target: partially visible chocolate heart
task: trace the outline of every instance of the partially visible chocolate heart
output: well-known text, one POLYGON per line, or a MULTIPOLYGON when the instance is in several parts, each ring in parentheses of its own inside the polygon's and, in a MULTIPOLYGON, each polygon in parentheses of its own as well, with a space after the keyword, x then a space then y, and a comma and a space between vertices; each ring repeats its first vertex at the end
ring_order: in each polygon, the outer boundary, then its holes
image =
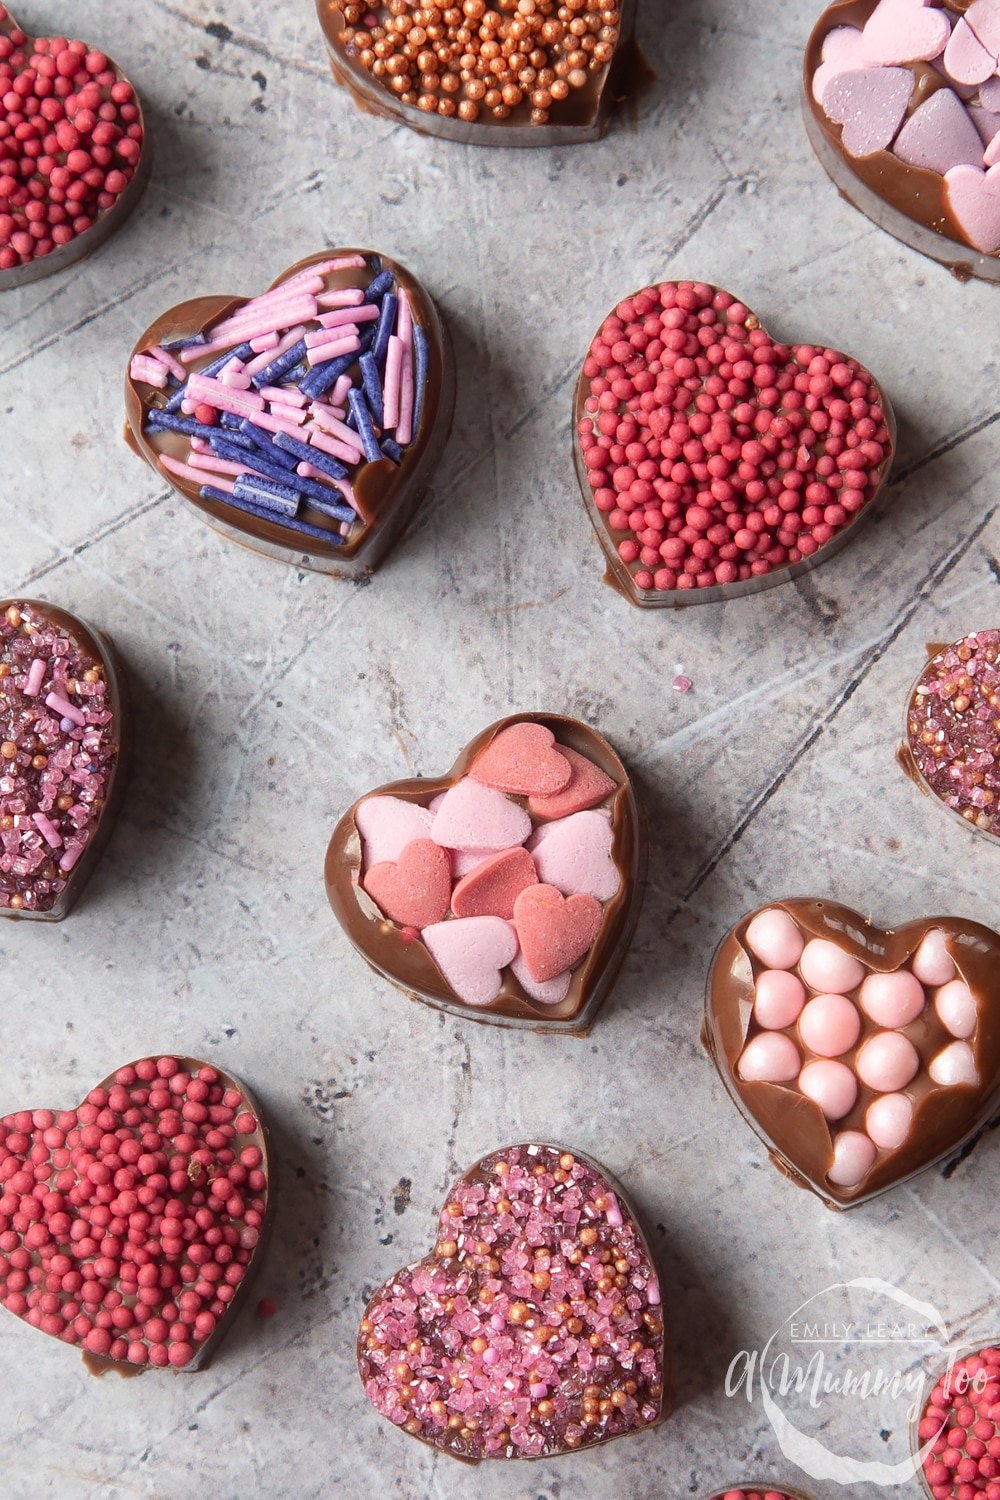
POLYGON ((364 796, 340 819, 329 844, 325 872, 327 894, 337 919, 368 964, 414 998, 479 1020, 585 1033, 611 987, 635 929, 645 872, 645 852, 634 791, 620 758, 597 732, 574 720, 547 714, 520 714, 491 725, 468 746, 447 776, 392 783, 364 796), (397 873, 385 870, 392 859, 410 875, 422 867, 427 840, 448 851, 450 912, 426 925, 440 906, 436 877, 418 890, 408 885, 400 905, 397 873), (544 884, 560 907, 543 922, 531 905, 544 884), (531 958, 541 950, 564 957, 562 972, 531 958), (531 921, 531 934, 522 951, 517 903, 525 897, 522 921, 531 921), (545 811, 538 815, 530 788, 558 784, 561 790, 539 793, 545 811), (481 776, 526 788, 518 795, 485 783, 481 776), (552 805, 576 807, 586 806, 561 817, 548 813, 552 805))
POLYGON ((666 1416, 664 1332, 659 1281, 649 1248, 623 1190, 593 1160, 552 1145, 522 1144, 486 1155, 453 1186, 443 1207, 433 1253, 393 1275, 371 1298, 358 1334, 358 1366, 367 1397, 380 1414, 427 1445, 465 1462, 543 1458, 594 1446, 650 1428, 666 1416))
POLYGON ((361 577, 371 573, 412 521, 452 425, 454 378, 450 341, 429 294, 402 265, 374 252, 349 249, 317 253, 290 266, 260 297, 207 296, 179 304, 152 323, 133 348, 125 379, 126 442, 220 533, 266 555, 336 576, 361 577))
POLYGON ((574 456, 584 503, 607 558, 605 581, 636 606, 659 607, 712 602, 765 589, 798 576, 835 554, 857 531, 889 477, 895 446, 895 426, 888 398, 863 364, 821 344, 779 344, 764 330, 758 317, 727 291, 704 283, 665 281, 636 292, 611 311, 590 343, 576 391, 574 456))
POLYGON ((703 1041, 736 1105, 768 1146, 772 1161, 783 1173, 836 1208, 849 1208, 893 1187, 959 1149, 995 1114, 1000 1098, 1000 935, 980 924, 953 917, 926 918, 893 930, 881 930, 849 908, 820 899, 778 901, 743 918, 721 943, 709 976, 703 1041))
POLYGON ((74 1110, 27 1109, 0 1118, 0 1302, 12 1313, 44 1333, 79 1348, 95 1374, 110 1368, 129 1375, 149 1366, 191 1371, 204 1367, 234 1317, 257 1268, 268 1224, 270 1181, 267 1130, 249 1093, 237 1080, 208 1064, 172 1054, 145 1058, 115 1070, 74 1110))
POLYGON ((38 600, 0 601, 0 917, 57 921, 68 914, 100 858, 123 799, 131 739, 130 711, 123 668, 110 639, 65 610, 38 600))

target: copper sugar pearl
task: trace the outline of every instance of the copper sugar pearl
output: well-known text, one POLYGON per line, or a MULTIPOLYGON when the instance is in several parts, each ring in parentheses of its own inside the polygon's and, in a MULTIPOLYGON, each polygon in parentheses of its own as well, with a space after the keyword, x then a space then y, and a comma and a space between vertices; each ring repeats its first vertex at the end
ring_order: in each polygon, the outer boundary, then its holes
POLYGON ((1000 839, 1000 629, 975 632, 932 656, 913 689, 907 712, 907 743, 917 771, 934 795, 978 831, 1000 839))
POLYGON ((364 68, 403 103, 425 112, 472 123, 484 116, 503 122, 515 111, 530 111, 531 124, 547 125, 552 108, 571 97, 611 63, 621 32, 622 7, 611 0, 497 0, 492 8, 483 0, 464 0, 462 5, 426 4, 414 7, 409 0, 392 0, 376 7, 336 0, 345 20, 344 45, 364 68))

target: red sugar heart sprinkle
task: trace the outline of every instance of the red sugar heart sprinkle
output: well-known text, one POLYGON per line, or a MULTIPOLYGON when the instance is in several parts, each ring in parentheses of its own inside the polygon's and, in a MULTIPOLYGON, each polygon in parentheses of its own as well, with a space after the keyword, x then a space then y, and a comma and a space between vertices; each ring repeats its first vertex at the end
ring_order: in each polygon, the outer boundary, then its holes
POLYGON ((589 390, 577 431, 595 505, 612 531, 626 534, 616 547, 640 590, 694 589, 745 580, 814 554, 850 522, 877 492, 892 443, 878 389, 867 369, 838 352, 817 346, 777 344, 733 295, 704 284, 664 282, 623 301, 601 326, 582 370, 589 390))
POLYGON ((935 1500, 1000 1500, 1000 1348, 988 1347, 955 1363, 954 1368, 933 1387, 916 1432, 921 1444, 932 1442, 932 1448, 923 1465, 924 1476, 935 1500))
POLYGON ((265 1223, 267 1183, 260 1128, 243 1095, 214 1068, 162 1055, 119 1068, 111 1085, 94 1088, 78 1109, 20 1111, 0 1119, 0 1300, 8 1310, 44 1332, 94 1355, 138 1365, 187 1367, 223 1319, 246 1274, 265 1223))

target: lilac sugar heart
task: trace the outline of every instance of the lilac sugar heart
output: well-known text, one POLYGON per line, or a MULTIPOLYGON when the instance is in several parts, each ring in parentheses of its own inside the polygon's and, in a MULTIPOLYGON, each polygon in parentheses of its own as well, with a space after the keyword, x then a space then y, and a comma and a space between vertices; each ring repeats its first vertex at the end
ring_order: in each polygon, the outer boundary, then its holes
POLYGON ((985 171, 970 165, 956 166, 945 174, 945 190, 949 208, 971 243, 977 248, 987 253, 1000 252, 1000 164, 993 164, 985 171))
POLYGON ((826 85, 822 106, 829 117, 843 126, 842 145, 852 156, 863 157, 888 148, 902 124, 913 88, 913 77, 907 68, 859 68, 839 74, 826 85))
POLYGON ((839 26, 829 33, 823 44, 821 65, 814 74, 812 86, 814 97, 818 103, 823 104, 827 85, 840 74, 869 66, 863 58, 861 46, 862 33, 859 28, 851 26, 839 26))
POLYGON ((964 16, 966 21, 984 48, 1000 58, 1000 7, 995 0, 974 0, 964 16))
POLYGON ((984 47, 966 20, 961 17, 955 27, 944 54, 944 68, 950 78, 962 85, 979 85, 991 77, 997 69, 997 58, 984 47))
POLYGON ((911 115, 897 137, 893 149, 895 155, 909 165, 944 174, 959 164, 979 165, 982 160, 982 145, 977 129, 956 94, 949 89, 939 89, 911 115))

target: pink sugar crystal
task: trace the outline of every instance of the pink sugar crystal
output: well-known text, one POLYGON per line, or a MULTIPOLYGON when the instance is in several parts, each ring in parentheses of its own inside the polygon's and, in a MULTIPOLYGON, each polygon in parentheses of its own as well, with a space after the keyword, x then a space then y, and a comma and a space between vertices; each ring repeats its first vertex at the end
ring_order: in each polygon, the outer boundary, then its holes
POLYGON ((907 714, 908 744, 917 768, 934 794, 979 830, 1000 838, 1000 629, 973 633, 934 656, 918 680, 907 714))

